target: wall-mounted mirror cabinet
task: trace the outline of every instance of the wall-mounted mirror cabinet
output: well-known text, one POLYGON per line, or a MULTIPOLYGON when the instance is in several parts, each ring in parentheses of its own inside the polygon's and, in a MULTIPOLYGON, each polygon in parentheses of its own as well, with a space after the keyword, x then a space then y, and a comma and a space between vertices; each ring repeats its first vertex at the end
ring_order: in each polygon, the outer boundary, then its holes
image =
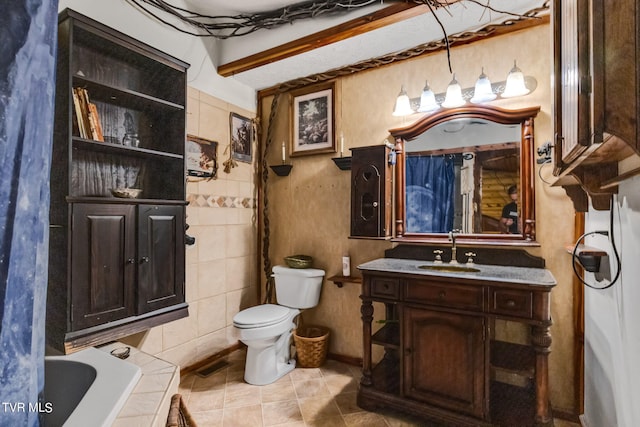
POLYGON ((449 231, 458 230, 460 240, 476 244, 535 244, 534 147, 534 119, 541 108, 537 107, 515 110, 507 110, 495 107, 474 106, 443 110, 427 116, 407 127, 389 130, 396 143, 397 162, 395 172, 395 240, 422 242, 435 242, 447 239, 449 231))

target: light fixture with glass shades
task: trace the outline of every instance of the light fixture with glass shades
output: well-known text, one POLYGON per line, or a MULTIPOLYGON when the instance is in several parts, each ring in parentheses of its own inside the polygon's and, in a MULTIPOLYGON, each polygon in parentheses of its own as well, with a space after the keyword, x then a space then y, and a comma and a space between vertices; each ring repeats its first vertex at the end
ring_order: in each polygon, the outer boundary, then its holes
POLYGON ((453 73, 453 77, 447 88, 444 102, 441 105, 445 108, 454 108, 459 107, 465 104, 466 102, 462 95, 462 89, 455 76, 455 73, 453 73))
POLYGON ((497 98, 497 94, 493 92, 493 88, 489 79, 484 72, 484 68, 482 68, 482 71, 475 85, 473 97, 470 100, 471 103, 479 104, 491 101, 497 98))
POLYGON ((417 112, 431 112, 436 110, 440 108, 440 105, 436 101, 435 95, 431 88, 426 80, 425 86, 421 95, 420 102, 417 112))
POLYGON ((517 67, 515 59, 514 62, 514 66, 510 71, 508 75, 505 88, 501 95, 504 98, 508 98, 527 95, 530 91, 527 87, 525 83, 525 79, 524 75, 521 70, 517 67))
POLYGON ((454 72, 446 92, 435 94, 427 82, 419 98, 410 98, 403 86, 397 98, 393 112, 393 116, 404 116, 416 113, 431 113, 441 108, 454 108, 462 106, 468 102, 476 104, 481 104, 502 98, 510 98, 527 95, 535 90, 537 86, 537 80, 531 76, 525 76, 514 60, 514 66, 509 72, 506 80, 492 84, 483 67, 474 87, 462 88, 458 82, 454 72))
POLYGON ((397 98, 395 106, 393 113, 394 116, 403 116, 408 115, 414 113, 411 107, 411 103, 410 99, 405 90, 403 86, 397 98))

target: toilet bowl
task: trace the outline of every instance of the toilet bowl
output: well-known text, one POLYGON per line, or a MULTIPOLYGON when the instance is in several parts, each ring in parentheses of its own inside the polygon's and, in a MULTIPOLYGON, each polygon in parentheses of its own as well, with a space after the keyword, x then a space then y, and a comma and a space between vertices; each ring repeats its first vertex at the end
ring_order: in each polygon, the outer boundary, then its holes
POLYGON ((244 378, 247 383, 258 385, 270 384, 288 373, 295 368, 295 359, 291 359, 290 350, 293 330, 296 326, 295 321, 301 310, 315 306, 319 300, 324 271, 316 269, 294 269, 276 265, 273 269, 277 299, 279 304, 263 304, 243 310, 234 316, 233 321, 235 331, 239 340, 247 346, 247 353, 244 378))

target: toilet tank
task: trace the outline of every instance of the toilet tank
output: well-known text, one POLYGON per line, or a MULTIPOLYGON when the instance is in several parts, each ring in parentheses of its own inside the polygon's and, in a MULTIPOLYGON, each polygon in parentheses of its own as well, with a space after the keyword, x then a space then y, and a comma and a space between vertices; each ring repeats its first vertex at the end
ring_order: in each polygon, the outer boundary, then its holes
POLYGON ((325 273, 323 270, 310 268, 306 269, 296 269, 283 266, 274 266, 272 271, 275 282, 276 293, 278 304, 288 307, 301 309, 315 307, 318 303, 322 284, 325 273))

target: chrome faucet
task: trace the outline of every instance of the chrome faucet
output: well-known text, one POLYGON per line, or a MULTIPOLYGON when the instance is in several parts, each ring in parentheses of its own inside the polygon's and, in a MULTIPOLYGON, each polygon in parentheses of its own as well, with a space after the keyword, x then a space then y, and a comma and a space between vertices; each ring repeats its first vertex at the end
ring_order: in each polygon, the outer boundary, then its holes
POLYGON ((451 259, 450 263, 452 264, 456 264, 458 263, 457 258, 457 252, 456 241, 457 233, 459 233, 459 230, 455 229, 449 232, 449 239, 452 243, 451 255, 451 259))

